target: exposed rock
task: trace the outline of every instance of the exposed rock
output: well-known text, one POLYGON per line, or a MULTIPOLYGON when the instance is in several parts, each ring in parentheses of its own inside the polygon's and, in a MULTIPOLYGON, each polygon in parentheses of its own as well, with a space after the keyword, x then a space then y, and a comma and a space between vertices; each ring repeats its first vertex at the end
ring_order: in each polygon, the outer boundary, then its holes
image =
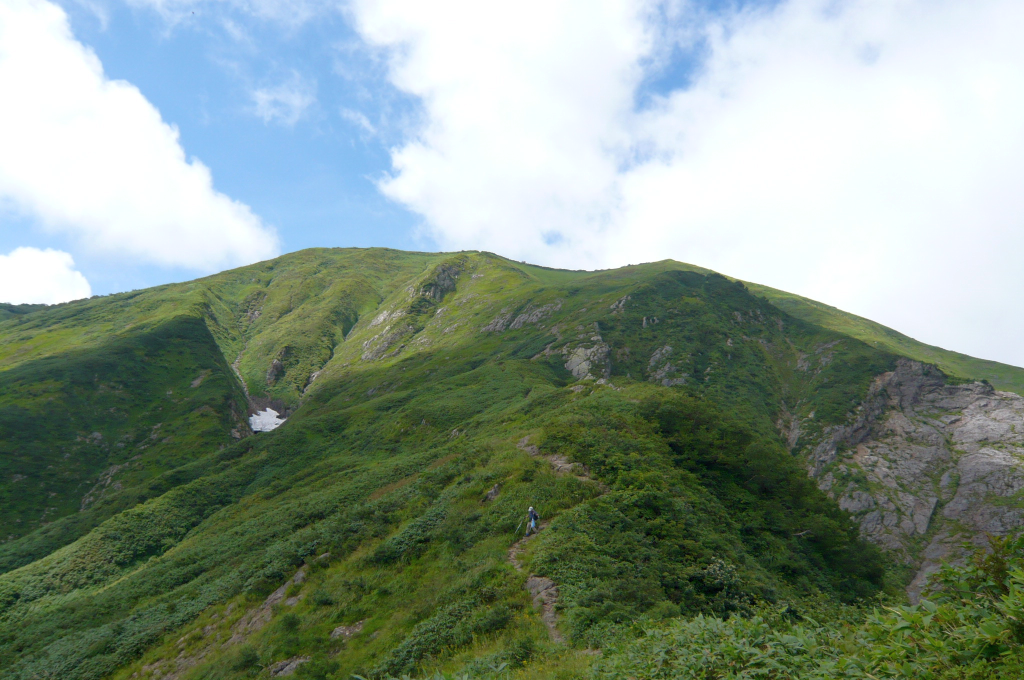
MULTIPOLYGON (((593 332, 589 337, 590 345, 579 345, 574 347, 568 344, 562 348, 561 352, 567 359, 564 367, 579 380, 588 380, 600 377, 608 379, 611 374, 610 347, 603 341, 595 322, 593 332), (594 370, 598 372, 597 376, 593 375, 594 370)), ((585 333, 581 333, 578 337, 588 338, 585 333)), ((583 330, 582 326, 577 329, 583 330)))
POLYGON ((404 347, 404 344, 399 346, 396 350, 388 351, 403 338, 415 330, 410 324, 402 324, 394 328, 389 325, 380 333, 372 337, 363 343, 363 352, 360 357, 364 361, 372 361, 387 356, 393 356, 404 347))
POLYGON ((658 382, 665 386, 669 386, 685 384, 688 374, 680 372, 679 368, 671 364, 667 359, 672 354, 673 348, 667 345, 655 351, 649 361, 648 370, 651 381, 658 382), (672 377, 674 373, 676 377, 672 377))
POLYGON ((502 309, 500 313, 489 323, 481 329, 481 332, 502 332, 507 329, 513 313, 508 307, 502 309))
POLYGON ((564 367, 578 379, 593 379, 591 372, 592 367, 600 369, 603 376, 607 378, 610 374, 610 365, 609 358, 610 350, 609 346, 603 343, 599 343, 591 347, 576 347, 568 352, 568 358, 564 367))
POLYGON ((261 629, 269 622, 273 614, 273 606, 284 601, 288 588, 293 584, 300 584, 305 581, 306 571, 305 565, 297 571, 295 575, 268 596, 264 602, 258 607, 248 611, 232 626, 233 635, 225 644, 226 646, 240 643, 247 639, 248 635, 261 629))
MULTIPOLYGON (((114 477, 118 472, 130 466, 130 462, 119 464, 115 464, 100 474, 99 478, 96 483, 83 497, 80 504, 80 511, 84 511, 104 495, 108 489, 117 490, 121 488, 120 483, 112 481, 114 477)), ((20 481, 25 476, 15 475, 14 481, 20 481)), ((94 435, 99 435, 99 433, 94 433, 94 435)))
POLYGON ((339 626, 330 632, 330 639, 342 638, 347 639, 360 632, 363 628, 365 623, 365 619, 359 621, 356 623, 349 626, 339 626))
MULTIPOLYGON (((525 586, 532 598, 535 608, 540 612, 542 620, 548 629, 551 640, 555 642, 562 642, 563 638, 557 627, 558 617, 556 610, 558 595, 557 585, 550 579, 532 574, 527 580, 525 586)), ((523 566, 519 557, 525 549, 528 542, 537 536, 548 526, 548 521, 542 521, 538 527, 538 532, 524 536, 513 544, 508 550, 508 560, 516 571, 523 571, 523 566)))
POLYGON ((282 362, 278 359, 273 359, 266 374, 266 383, 269 385, 273 384, 284 369, 282 362))
POLYGON ((908 591, 914 598, 943 559, 955 559, 964 540, 983 545, 987 534, 1002 535, 1024 526, 1024 510, 1015 499, 1024 487, 1024 399, 1016 394, 996 391, 986 383, 947 385, 944 376, 932 367, 901 358, 893 372, 878 376, 850 425, 828 429, 810 454, 809 468, 821 487, 838 500, 840 506, 856 515, 864 537, 894 553, 900 559, 919 568, 908 591))
POLYGON ((465 260, 460 259, 439 264, 433 271, 430 277, 420 286, 418 293, 439 302, 447 293, 455 291, 458 279, 465 264, 465 260))
POLYGON ((548 629, 550 638, 555 642, 562 642, 563 638, 557 627, 557 614, 555 610, 558 599, 558 592, 557 585, 550 579, 538 576, 530 576, 525 586, 533 598, 534 607, 541 611, 541 618, 548 629))
POLYGON ((653 353, 651 358, 649 361, 649 367, 652 368, 666 358, 672 353, 673 349, 671 346, 667 345, 660 348, 653 353))
POLYGON ((384 310, 368 324, 370 328, 371 328, 394 321, 405 315, 405 310, 384 310))
POLYGON ((534 308, 530 305, 511 322, 508 329, 519 329, 526 325, 537 323, 553 313, 560 310, 562 306, 562 302, 560 300, 553 303, 534 308))
POLYGON ((309 661, 311 657, 305 656, 298 656, 269 665, 268 670, 272 677, 278 677, 291 675, 295 673, 299 666, 309 661))
POLYGON ((487 493, 485 496, 485 502, 489 502, 495 500, 499 496, 501 489, 501 485, 497 482, 487 493))
POLYGON ((595 480, 591 477, 589 469, 583 464, 571 461, 565 456, 558 454, 541 455, 538 445, 528 443, 531 437, 527 435, 517 442, 517 447, 535 457, 540 457, 548 461, 556 475, 571 475, 582 481, 592 482, 597 484, 602 491, 607 491, 607 487, 602 483, 595 480))
POLYGON ((530 437, 528 434, 518 441, 517 448, 518 448, 527 452, 531 455, 535 456, 539 455, 539 447, 534 444, 530 444, 530 437))

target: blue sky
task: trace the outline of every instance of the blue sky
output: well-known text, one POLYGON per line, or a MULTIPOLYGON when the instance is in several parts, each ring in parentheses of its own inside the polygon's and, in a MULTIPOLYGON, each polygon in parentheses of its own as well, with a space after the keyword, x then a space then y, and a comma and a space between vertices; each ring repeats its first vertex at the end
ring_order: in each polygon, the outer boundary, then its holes
POLYGON ((0 299, 54 301, 179 281, 311 246, 379 246, 427 250, 483 249, 552 266, 593 269, 673 257, 811 297, 885 323, 929 343, 1023 365, 1020 252, 1024 244, 1024 132, 1019 122, 1024 116, 1024 8, 1008 0, 903 0, 785 0, 743 3, 691 0, 526 0, 513 4, 400 0, 0 0, 0 160, 0 299))
MULTIPOLYGON (((375 183, 391 171, 389 148, 402 142, 422 115, 418 100, 389 85, 380 52, 363 42, 343 10, 318 13, 315 18, 292 25, 279 19, 267 20, 230 7, 196 5, 171 19, 150 7, 111 3, 97 6, 62 0, 76 38, 97 52, 108 78, 129 81, 180 131, 183 148, 212 168, 216 189, 252 207, 280 236, 281 253, 312 247, 384 246, 401 249, 438 250, 444 246, 427 230, 421 229, 423 217, 381 194, 375 183), (277 89, 306 92, 312 100, 298 111, 282 103, 276 115, 259 111, 253 92, 277 89)), ((195 277, 195 270, 118 261, 114 267, 106 256, 86 253, 75 258, 97 295, 195 277)), ((651 66, 636 91, 637 107, 686 83, 701 59, 699 45, 674 45, 651 66)), ((24 234, 25 219, 16 221, 15 229, 25 235, 19 245, 41 245, 40 234, 24 234)), ((53 236, 44 244, 67 251, 68 240, 53 236)), ((707 11, 723 11, 725 3, 707 2, 707 11)))
MULTIPOLYGON (((239 12, 206 12, 203 8, 174 24, 150 8, 109 3, 101 11, 73 2, 63 2, 76 37, 97 52, 108 78, 130 81, 180 132, 183 149, 209 166, 217 189, 253 208, 281 236, 281 253, 317 246, 379 246, 436 250, 435 240, 415 233, 419 217, 381 195, 373 182, 389 169, 388 144, 397 141, 397 130, 382 129, 373 135, 342 115, 342 109, 362 112, 380 122, 383 106, 396 111, 395 116, 414 115, 416 103, 372 77, 373 64, 357 50, 344 50, 358 41, 342 16, 332 13, 289 29, 239 12), (261 118, 251 97, 254 90, 294 84, 297 79, 314 87, 316 100, 294 121, 261 118), (222 24, 228 18, 247 36, 244 40, 229 34, 222 24), (358 75, 357 81, 339 73, 341 63, 358 75)), ((196 269, 154 265, 85 252, 75 257, 97 295, 196 277, 196 269)), ((25 232, 25 219, 1 225, 18 244, 73 249, 66 238, 25 232)))

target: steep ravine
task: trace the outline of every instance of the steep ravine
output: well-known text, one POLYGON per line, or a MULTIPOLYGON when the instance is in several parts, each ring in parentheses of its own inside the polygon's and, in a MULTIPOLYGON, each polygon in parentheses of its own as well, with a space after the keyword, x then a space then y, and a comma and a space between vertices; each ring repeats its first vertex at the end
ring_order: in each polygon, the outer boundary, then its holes
POLYGON ((1024 509, 1020 494, 1024 486, 1024 396, 997 390, 985 383, 950 385, 938 370, 918 362, 901 358, 895 371, 878 376, 852 424, 827 430, 824 438, 807 451, 810 473, 828 493, 859 520, 863 535, 918 570, 907 592, 915 599, 942 560, 955 559, 962 543, 985 544, 988 535, 1002 535, 1024 525, 1024 509))

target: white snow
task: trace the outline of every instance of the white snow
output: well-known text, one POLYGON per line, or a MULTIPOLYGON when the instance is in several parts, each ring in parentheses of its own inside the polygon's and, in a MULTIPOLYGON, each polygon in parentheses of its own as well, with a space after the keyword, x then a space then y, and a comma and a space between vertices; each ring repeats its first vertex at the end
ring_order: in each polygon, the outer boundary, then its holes
POLYGON ((278 412, 269 408, 249 417, 250 428, 255 432, 267 432, 275 429, 285 422, 286 419, 280 418, 278 412))

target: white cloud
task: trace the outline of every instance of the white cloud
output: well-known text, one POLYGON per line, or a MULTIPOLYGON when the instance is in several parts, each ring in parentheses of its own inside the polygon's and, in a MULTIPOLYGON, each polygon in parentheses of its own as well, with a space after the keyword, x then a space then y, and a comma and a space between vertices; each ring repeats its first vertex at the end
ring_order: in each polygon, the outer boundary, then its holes
POLYGON ((1017 299, 1024 286, 1024 190, 1024 5, 1011 0, 900 0, 795 0, 714 17, 689 5, 623 0, 526 0, 511 5, 462 1, 353 0, 352 11, 359 32, 370 45, 389 52, 391 84, 422 101, 425 122, 412 139, 392 151, 394 174, 380 184, 386 194, 424 216, 433 235, 447 248, 485 248, 515 257, 574 267, 614 265, 672 257, 806 295, 863 314, 930 342, 990 358, 1024 365, 1024 319, 1017 299), (687 87, 658 98, 640 112, 634 105, 641 87, 669 47, 665 40, 682 34, 707 56, 687 87))
POLYGON ((631 140, 626 127, 631 113, 635 88, 643 73, 638 60, 652 50, 652 36, 644 21, 645 9, 625 0, 530 0, 509 4, 444 1, 423 4, 414 0, 357 0, 353 5, 358 28, 371 45, 393 48, 390 79, 397 88, 422 99, 427 121, 415 140, 393 151, 394 176, 381 185, 386 194, 425 216, 445 247, 486 247, 514 257, 552 259, 544 242, 562 234, 574 243, 578 251, 569 260, 580 266, 601 261, 603 246, 591 240, 612 224, 619 158, 627 152, 631 140))
POLYGON ((91 293, 90 285, 84 276, 75 269, 72 256, 65 252, 48 249, 44 250, 21 246, 7 255, 0 254, 0 301, 17 304, 34 303, 52 304, 89 297, 91 293))
POLYGON ((214 190, 210 170, 197 159, 186 159, 177 129, 163 122, 157 109, 130 83, 106 79, 97 56, 73 38, 65 12, 45 0, 0 0, 0 89, 5 104, 0 105, 0 195, 52 231, 73 234, 94 251, 126 254, 153 263, 207 270, 259 260, 277 254, 277 237, 248 207, 214 190))
POLYGON ((286 126, 293 126, 304 116, 306 112, 316 101, 316 84, 303 78, 299 73, 293 72, 289 78, 275 86, 256 89, 252 93, 255 114, 266 123, 276 122, 286 126))
POLYGON ((346 120, 362 130, 365 134, 372 135, 376 133, 376 128, 363 113, 355 110, 344 107, 340 109, 340 115, 346 120))

